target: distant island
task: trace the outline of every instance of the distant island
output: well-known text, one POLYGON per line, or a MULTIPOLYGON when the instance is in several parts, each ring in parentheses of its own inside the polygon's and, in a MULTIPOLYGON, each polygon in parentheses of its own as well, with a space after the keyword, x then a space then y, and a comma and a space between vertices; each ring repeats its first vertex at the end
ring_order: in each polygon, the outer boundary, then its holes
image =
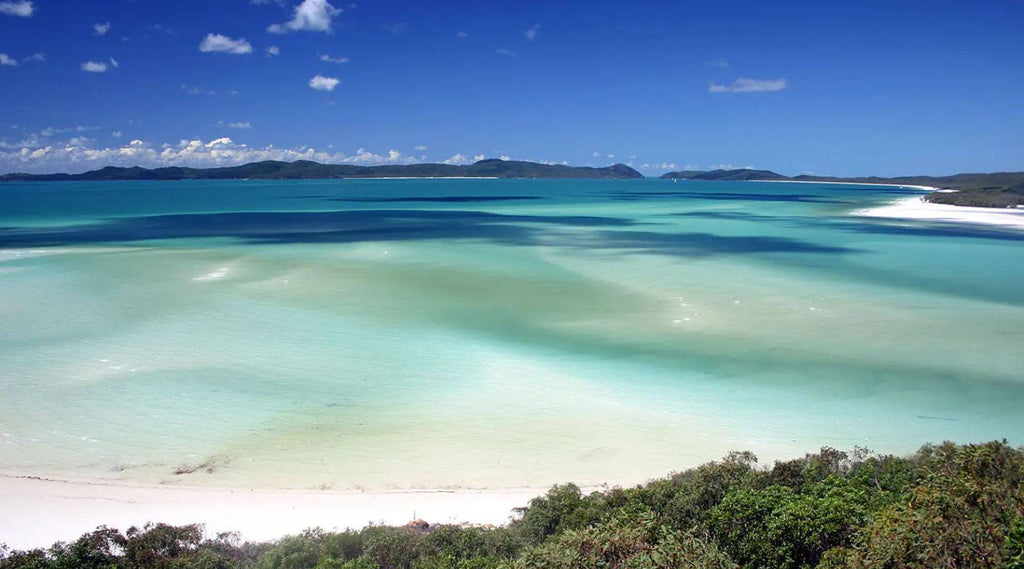
MULTIPOLYGON (((428 163, 397 165, 363 166, 344 164, 324 164, 312 161, 260 161, 237 166, 208 168, 172 167, 153 168, 110 166, 78 174, 43 174, 11 173, 0 176, 0 182, 37 181, 195 180, 200 179, 342 179, 365 178, 492 178, 515 179, 637 179, 645 177, 630 166, 620 163, 605 167, 586 167, 497 159, 487 159, 466 165, 428 163)), ((849 178, 803 175, 791 177, 768 170, 753 169, 709 170, 668 171, 661 179, 712 181, 781 181, 923 186, 955 191, 931 193, 923 198, 928 202, 964 206, 1004 208, 1024 207, 1024 172, 973 173, 944 176, 854 177, 849 178)))
POLYGON ((606 167, 576 167, 565 165, 494 159, 486 159, 467 165, 457 165, 430 163, 399 165, 362 166, 342 164, 325 164, 303 160, 293 162, 275 161, 264 161, 229 167, 205 168, 169 167, 151 169, 139 167, 108 167, 79 174, 37 174, 13 173, 0 176, 0 181, 84 181, 151 180, 236 179, 335 179, 358 178, 479 178, 594 179, 620 179, 643 178, 643 174, 622 163, 606 167))
POLYGON ((1024 172, 982 173, 959 174, 948 176, 909 176, 888 178, 878 177, 868 177, 846 178, 802 175, 789 177, 767 170, 743 169, 732 170, 690 171, 669 172, 660 177, 666 179, 728 181, 781 181, 859 183, 912 186, 926 186, 955 191, 932 193, 924 197, 927 202, 962 206, 1006 208, 1024 207, 1024 172))

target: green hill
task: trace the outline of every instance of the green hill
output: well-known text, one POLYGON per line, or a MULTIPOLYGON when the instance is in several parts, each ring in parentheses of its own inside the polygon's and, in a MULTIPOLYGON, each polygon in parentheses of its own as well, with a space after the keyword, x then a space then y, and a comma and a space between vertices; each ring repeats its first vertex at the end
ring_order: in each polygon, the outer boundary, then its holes
POLYGON ((284 162, 280 161, 265 161, 230 167, 207 168, 170 167, 151 169, 139 167, 108 167, 79 174, 37 174, 14 173, 0 176, 0 181, 95 181, 118 180, 178 180, 201 179, 328 179, 351 178, 451 178, 474 177, 517 178, 559 178, 614 179, 643 178, 639 172, 623 164, 599 168, 489 159, 466 165, 428 164, 365 166, 337 164, 323 164, 311 161, 284 162))

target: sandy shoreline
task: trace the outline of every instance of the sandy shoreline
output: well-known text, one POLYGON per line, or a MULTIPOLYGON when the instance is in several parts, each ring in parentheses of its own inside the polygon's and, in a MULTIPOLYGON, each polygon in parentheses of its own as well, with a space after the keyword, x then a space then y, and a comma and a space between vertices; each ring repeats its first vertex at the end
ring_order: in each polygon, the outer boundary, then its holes
POLYGON ((866 217, 978 224, 1017 228, 1024 228, 1024 209, 1009 209, 970 207, 931 203, 926 201, 920 195, 901 199, 887 205, 855 211, 851 214, 866 217))
POLYGON ((313 527, 335 530, 358 528, 371 524, 401 525, 419 517, 432 523, 504 524, 510 520, 514 508, 523 506, 547 489, 364 492, 303 491, 156 486, 114 482, 67 480, 5 474, 0 475, 0 542, 16 549, 46 547, 58 540, 70 541, 101 525, 124 530, 133 525, 140 526, 148 522, 161 522, 175 524, 204 523, 208 536, 225 531, 238 531, 244 539, 259 541, 272 540, 313 527))

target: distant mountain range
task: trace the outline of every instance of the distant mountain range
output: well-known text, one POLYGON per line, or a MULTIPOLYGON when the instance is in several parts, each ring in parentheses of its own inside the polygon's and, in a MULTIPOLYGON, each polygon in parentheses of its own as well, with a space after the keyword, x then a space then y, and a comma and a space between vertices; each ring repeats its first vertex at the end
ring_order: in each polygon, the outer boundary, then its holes
POLYGON ((14 173, 0 176, 0 181, 90 181, 137 180, 241 179, 327 179, 350 178, 461 178, 474 177, 566 179, 571 178, 594 179, 618 179, 643 178, 642 174, 623 163, 599 168, 492 159, 487 159, 468 165, 428 164, 365 166, 330 164, 323 164, 311 161, 284 162, 280 161, 265 161, 230 167, 208 168, 169 167, 150 169, 139 167, 108 167, 79 174, 36 174, 14 173))

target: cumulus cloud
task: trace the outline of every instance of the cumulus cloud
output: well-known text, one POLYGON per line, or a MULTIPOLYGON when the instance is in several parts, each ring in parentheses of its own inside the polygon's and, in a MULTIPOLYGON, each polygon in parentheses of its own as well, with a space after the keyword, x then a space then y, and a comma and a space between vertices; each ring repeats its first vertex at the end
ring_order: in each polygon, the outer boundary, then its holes
POLYGON ((235 39, 219 34, 209 33, 202 41, 199 46, 200 52, 219 52, 233 54, 248 54, 252 52, 252 47, 250 43, 243 38, 235 39))
POLYGON ((325 55, 321 55, 320 60, 324 62, 333 63, 347 63, 349 60, 349 58, 344 56, 334 57, 327 54, 323 54, 325 55))
POLYGON ((175 166, 206 167, 229 166, 264 160, 311 160, 324 163, 368 165, 413 163, 417 160, 394 149, 381 154, 361 148, 350 154, 335 152, 319 151, 312 148, 284 149, 273 147, 251 148, 244 144, 235 143, 231 138, 223 137, 207 142, 200 140, 182 140, 176 144, 153 145, 137 139, 121 147, 92 148, 88 139, 49 144, 37 148, 23 147, 7 151, 0 150, 0 172, 53 172, 60 171, 79 172, 111 165, 152 167, 175 166))
POLYGON ((336 78, 323 76, 319 74, 310 79, 308 84, 312 89, 326 91, 333 91, 340 81, 336 78))
POLYGON ((97 73, 102 73, 106 72, 108 67, 106 63, 102 62, 87 61, 81 64, 81 70, 86 72, 97 73))
POLYGON ((267 56, 271 57, 280 55, 280 47, 272 45, 265 48, 265 52, 267 56))
POLYGON ((332 18, 343 11, 334 7, 326 0, 303 0, 295 9, 292 19, 282 24, 275 24, 268 27, 267 31, 280 34, 287 33, 291 31, 309 31, 331 33, 332 18))
POLYGON ((449 158, 442 161, 443 164, 456 165, 464 165, 473 163, 485 159, 484 154, 479 154, 471 157, 462 153, 458 153, 449 158))
POLYGON ((740 78, 728 85, 711 83, 708 88, 708 93, 715 93, 732 92, 736 93, 753 92, 775 92, 783 90, 787 88, 788 84, 786 78, 768 80, 762 79, 740 78))
POLYGON ((111 27, 110 21, 105 23, 99 23, 93 24, 94 35, 101 36, 106 35, 109 31, 111 27))
POLYGON ((112 137, 116 138, 120 138, 123 134, 123 132, 121 131, 113 131, 111 134, 112 137))
POLYGON ((6 1, 0 2, 0 14, 3 14, 22 17, 31 17, 34 12, 33 1, 24 0, 22 1, 6 1))
POLYGON ((532 41, 538 37, 539 33, 540 25, 535 23, 531 28, 527 29, 524 33, 524 36, 527 40, 532 41))
POLYGON ((660 163, 643 163, 640 168, 643 170, 674 171, 680 170, 679 166, 675 163, 664 162, 660 163))
POLYGON ((18 62, 5 53, 0 53, 0 66, 18 66, 18 62))

